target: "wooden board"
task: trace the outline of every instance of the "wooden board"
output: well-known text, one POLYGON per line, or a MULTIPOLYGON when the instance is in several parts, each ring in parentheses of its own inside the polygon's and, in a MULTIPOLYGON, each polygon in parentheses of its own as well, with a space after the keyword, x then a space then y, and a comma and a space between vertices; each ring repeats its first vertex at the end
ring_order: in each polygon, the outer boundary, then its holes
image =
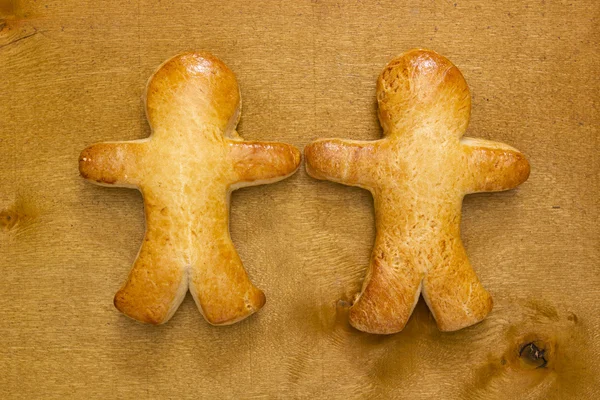
POLYGON ((599 141, 600 8, 594 0, 570 1, 333 1, 195 1, 1 0, 0 13, 0 398, 222 398, 599 399, 600 340, 599 141), (474 96, 469 135, 507 142, 528 154, 533 169, 529 180, 515 191, 470 196, 464 201, 462 235, 478 275, 494 297, 495 309, 483 323, 455 333, 440 333, 422 300, 404 332, 383 338, 351 330, 346 319, 347 304, 361 285, 374 237, 372 199, 367 191, 309 179, 303 169, 285 182, 237 191, 232 198, 231 227, 233 239, 254 283, 267 293, 267 306, 256 315, 231 327, 212 328, 202 318, 189 295, 169 324, 158 327, 142 326, 116 312, 111 299, 125 278, 141 242, 144 228, 141 197, 137 191, 92 186, 78 177, 77 156, 84 147, 94 142, 142 138, 150 134, 140 99, 147 79, 159 63, 182 50, 207 49, 224 60, 238 76, 244 100, 240 132, 246 139, 285 141, 301 147, 316 137, 330 136, 375 140, 381 134, 375 112, 375 79, 389 59, 414 46, 431 48, 450 58, 464 73, 474 96))

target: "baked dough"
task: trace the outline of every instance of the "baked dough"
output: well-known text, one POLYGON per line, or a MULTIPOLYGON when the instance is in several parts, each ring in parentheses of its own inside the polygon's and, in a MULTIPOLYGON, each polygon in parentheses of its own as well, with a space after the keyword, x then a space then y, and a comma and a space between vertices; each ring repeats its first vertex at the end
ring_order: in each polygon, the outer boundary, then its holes
POLYGON ((377 233, 370 263, 364 283, 349 312, 350 323, 358 330, 388 335, 404 329, 421 292, 441 331, 454 331, 481 321, 492 309, 492 298, 480 283, 469 262, 460 238, 461 203, 465 194, 514 188, 528 178, 530 169, 528 161, 518 150, 504 144, 480 139, 462 138, 470 117, 471 99, 468 87, 460 71, 447 59, 432 51, 413 49, 392 60, 384 69, 377 81, 378 116, 383 130, 383 138, 376 141, 362 141, 339 139, 318 139, 305 148, 306 170, 312 177, 364 188, 373 193, 377 233))
POLYGON ((300 152, 293 146, 281 143, 244 141, 235 131, 240 115, 241 97, 234 73, 221 61, 208 53, 184 53, 165 61, 149 80, 145 93, 146 114, 153 133, 149 138, 136 141, 95 144, 82 151, 79 160, 79 170, 83 177, 98 184, 136 188, 140 190, 144 199, 146 229, 145 238, 127 281, 114 298, 115 307, 135 320, 152 324, 161 324, 169 320, 185 297, 188 287, 200 311, 208 322, 214 325, 232 324, 259 310, 265 303, 265 295, 251 283, 230 238, 229 227, 229 201, 231 191, 241 187, 270 183, 286 178, 295 172, 300 162, 300 152))

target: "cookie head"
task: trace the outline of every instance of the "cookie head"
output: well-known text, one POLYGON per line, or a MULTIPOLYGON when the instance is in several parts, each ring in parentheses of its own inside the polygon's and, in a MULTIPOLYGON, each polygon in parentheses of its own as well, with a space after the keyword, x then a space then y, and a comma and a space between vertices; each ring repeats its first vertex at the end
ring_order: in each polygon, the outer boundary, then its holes
POLYGON ((234 74, 221 60, 207 53, 185 53, 176 56, 164 62, 149 80, 146 91, 146 104, 148 120, 154 131, 176 127, 180 129, 179 134, 186 132, 192 127, 195 134, 203 131, 198 127, 209 126, 218 129, 224 134, 235 128, 239 119, 240 100, 240 91, 234 74))
POLYGON ((401 134, 413 130, 421 125, 436 125, 436 132, 442 135, 450 134, 461 136, 466 129, 470 115, 470 93, 464 78, 456 66, 444 57, 432 51, 420 49, 413 49, 392 60, 384 69, 378 79, 377 86, 377 97, 379 109, 379 118, 385 135, 401 134))

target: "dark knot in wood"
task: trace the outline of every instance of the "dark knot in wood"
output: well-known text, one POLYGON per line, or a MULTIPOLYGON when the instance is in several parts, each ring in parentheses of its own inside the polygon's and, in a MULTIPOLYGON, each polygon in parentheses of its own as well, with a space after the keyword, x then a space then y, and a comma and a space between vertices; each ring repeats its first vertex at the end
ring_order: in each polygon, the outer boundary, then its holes
POLYGON ((535 344, 534 342, 530 342, 521 347, 519 355, 524 361, 536 368, 545 368, 548 362, 545 356, 545 349, 542 349, 535 344))
POLYGON ((2 210, 4 211, 0 211, 0 229, 7 230, 9 230, 13 228, 17 223, 19 216, 18 214, 11 210, 2 210))

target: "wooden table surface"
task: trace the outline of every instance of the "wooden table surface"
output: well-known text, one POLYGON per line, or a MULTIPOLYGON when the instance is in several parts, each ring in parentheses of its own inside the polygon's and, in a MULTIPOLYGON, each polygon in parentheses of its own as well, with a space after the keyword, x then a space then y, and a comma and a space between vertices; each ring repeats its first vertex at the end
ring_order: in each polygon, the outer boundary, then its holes
POLYGON ((238 398, 599 399, 600 337, 599 132, 600 8, 595 0, 488 1, 484 0, 360 1, 195 1, 1 0, 0 15, 0 399, 15 398, 238 398), (456 333, 440 333, 422 299, 404 331, 392 336, 374 336, 355 331, 347 324, 347 303, 361 286, 374 238, 373 203, 369 192, 309 178, 302 168, 295 176, 276 184, 239 190, 232 196, 231 227, 233 240, 254 283, 266 292, 267 304, 257 315, 227 328, 207 325, 189 295, 171 321, 161 327, 143 326, 121 315, 112 305, 112 297, 125 279, 141 243, 144 228, 142 200, 138 191, 93 186, 77 175, 78 152, 93 142, 142 138, 149 134, 141 99, 146 80, 161 62, 184 49, 208 50, 224 60, 238 76, 244 107, 239 131, 246 139, 283 141, 302 147, 316 137, 378 138, 381 131, 376 116, 374 82, 388 60, 412 47, 428 47, 450 58, 462 71, 473 93, 472 119, 467 135, 507 142, 527 154, 533 168, 529 180, 514 191, 467 196, 463 208, 462 236, 477 274, 494 298, 495 308, 484 322, 456 333))

